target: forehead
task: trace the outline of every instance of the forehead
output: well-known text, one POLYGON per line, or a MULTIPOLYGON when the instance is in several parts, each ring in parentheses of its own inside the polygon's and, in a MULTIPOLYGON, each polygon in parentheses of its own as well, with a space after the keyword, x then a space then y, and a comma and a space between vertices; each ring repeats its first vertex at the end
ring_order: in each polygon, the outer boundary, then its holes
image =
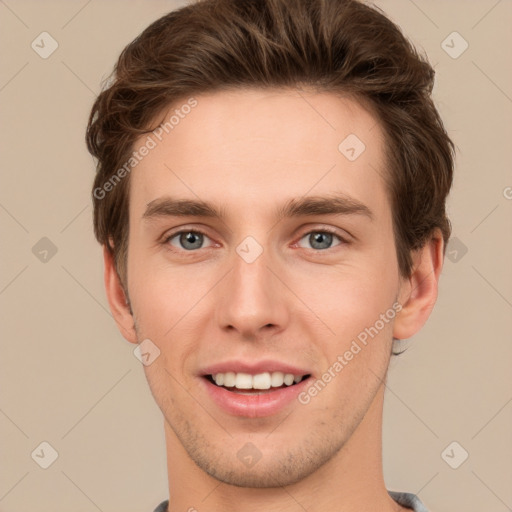
POLYGON ((328 93, 319 93, 291 90, 276 90, 244 89, 203 94, 177 102, 158 118, 164 122, 148 136, 141 137, 134 146, 135 150, 145 144, 151 147, 131 171, 130 211, 139 213, 148 203, 165 194, 187 198, 199 198, 236 207, 258 206, 262 211, 284 198, 299 197, 309 193, 316 194, 339 192, 363 201, 385 201, 384 167, 384 138, 377 119, 357 101, 328 93))

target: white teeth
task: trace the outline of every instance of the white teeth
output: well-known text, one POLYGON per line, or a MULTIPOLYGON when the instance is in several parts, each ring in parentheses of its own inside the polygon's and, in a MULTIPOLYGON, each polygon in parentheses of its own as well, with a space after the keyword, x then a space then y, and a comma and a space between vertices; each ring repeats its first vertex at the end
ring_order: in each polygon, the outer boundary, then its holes
POLYGON ((288 386, 292 385, 294 381, 294 376, 291 374, 285 374, 284 379, 284 384, 286 384, 288 386))
POLYGON ((237 373, 236 375, 235 386, 237 389, 251 389, 253 386, 253 379, 251 375, 246 373, 237 373))
POLYGON ((236 378, 236 374, 233 372, 227 372, 223 374, 224 376, 224 383, 223 385, 227 387, 233 387, 235 386, 236 378))
POLYGON ((295 383, 300 383, 304 376, 302 375, 285 374, 281 372, 266 372, 254 375, 243 373, 228 372, 224 373, 218 373, 211 376, 218 386, 230 387, 234 387, 238 389, 246 389, 267 390, 271 388, 281 387, 282 385, 290 386, 295 383))
POLYGON ((271 378, 270 373, 266 372, 265 373, 257 374, 253 376, 253 378, 252 387, 255 389, 259 389, 263 390, 268 389, 271 387, 271 378))
POLYGON ((284 374, 281 372, 273 372, 271 376, 271 386, 274 387, 279 387, 283 385, 284 383, 284 374))

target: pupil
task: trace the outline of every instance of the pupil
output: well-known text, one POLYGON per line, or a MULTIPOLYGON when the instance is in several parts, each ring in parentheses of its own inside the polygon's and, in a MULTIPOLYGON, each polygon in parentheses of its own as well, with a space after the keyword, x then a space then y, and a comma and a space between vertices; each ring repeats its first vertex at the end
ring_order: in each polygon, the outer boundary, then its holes
POLYGON ((328 233, 318 233, 311 235, 312 239, 310 242, 312 247, 317 249, 328 248, 332 242, 332 235, 328 233))
POLYGON ((190 250, 200 248, 202 244, 202 235, 198 233, 189 232, 181 235, 181 239, 180 241, 182 245, 186 250, 190 250))

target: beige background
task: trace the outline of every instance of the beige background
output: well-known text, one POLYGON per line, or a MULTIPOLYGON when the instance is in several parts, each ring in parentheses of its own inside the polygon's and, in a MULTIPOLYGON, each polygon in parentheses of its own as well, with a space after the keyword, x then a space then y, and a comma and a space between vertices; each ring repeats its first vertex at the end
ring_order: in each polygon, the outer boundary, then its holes
MULTIPOLYGON (((172 1, 48 1, 0 0, 0 44, 2 60, 0 84, 1 150, 0 224, 2 230, 0 288, 2 319, 0 373, 0 512, 93 512, 97 511, 150 512, 167 495, 166 472, 162 421, 132 347, 120 336, 109 313, 103 289, 101 253, 92 235, 90 192, 95 166, 84 145, 84 128, 94 98, 122 48, 152 21, 180 4, 172 1), (58 42, 58 48, 47 60, 40 57, 30 45, 45 30, 58 42), (46 470, 35 463, 43 440, 59 452, 56 461, 46 470), (56 254, 40 252, 48 249, 46 236, 57 249, 56 254)), ((388 488, 418 493, 432 512, 501 512, 512 510, 512 380, 511 376, 512 240, 512 131, 511 0, 445 1, 382 0, 377 2, 429 56, 437 71, 436 101, 458 149, 456 183, 448 204, 457 240, 444 267, 438 304, 426 328, 409 343, 409 351, 392 362, 385 406, 384 443, 385 478, 388 488), (446 53, 440 43, 456 30, 470 46, 456 60, 446 53), (458 469, 452 469, 441 456, 452 441, 460 443, 446 458, 453 464, 460 462, 463 448, 470 456, 458 469)), ((447 39, 452 52, 462 49, 462 39, 447 39)), ((198 511, 209 510, 206 496, 198 511)))

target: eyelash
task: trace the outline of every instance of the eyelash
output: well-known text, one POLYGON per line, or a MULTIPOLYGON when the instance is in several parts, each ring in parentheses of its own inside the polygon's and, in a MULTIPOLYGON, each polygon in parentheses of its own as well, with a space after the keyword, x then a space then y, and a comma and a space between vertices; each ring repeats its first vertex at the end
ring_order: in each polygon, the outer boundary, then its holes
MULTIPOLYGON (((326 253, 330 250, 340 245, 345 245, 349 243, 347 239, 341 236, 336 230, 328 228, 323 228, 319 229, 314 229, 306 232, 301 235, 297 242, 294 243, 294 246, 305 237, 314 233, 326 233, 334 236, 338 239, 340 243, 326 249, 307 249, 319 254, 322 253, 326 253)), ((199 249, 187 251, 186 249, 178 249, 170 245, 170 241, 181 234, 190 233, 200 234, 207 238, 210 238, 205 232, 200 229, 194 228, 196 229, 183 229, 175 232, 165 237, 162 244, 168 247, 173 252, 187 253, 191 254, 198 252, 199 249)), ((203 249, 207 249, 212 247, 200 248, 203 249)))

